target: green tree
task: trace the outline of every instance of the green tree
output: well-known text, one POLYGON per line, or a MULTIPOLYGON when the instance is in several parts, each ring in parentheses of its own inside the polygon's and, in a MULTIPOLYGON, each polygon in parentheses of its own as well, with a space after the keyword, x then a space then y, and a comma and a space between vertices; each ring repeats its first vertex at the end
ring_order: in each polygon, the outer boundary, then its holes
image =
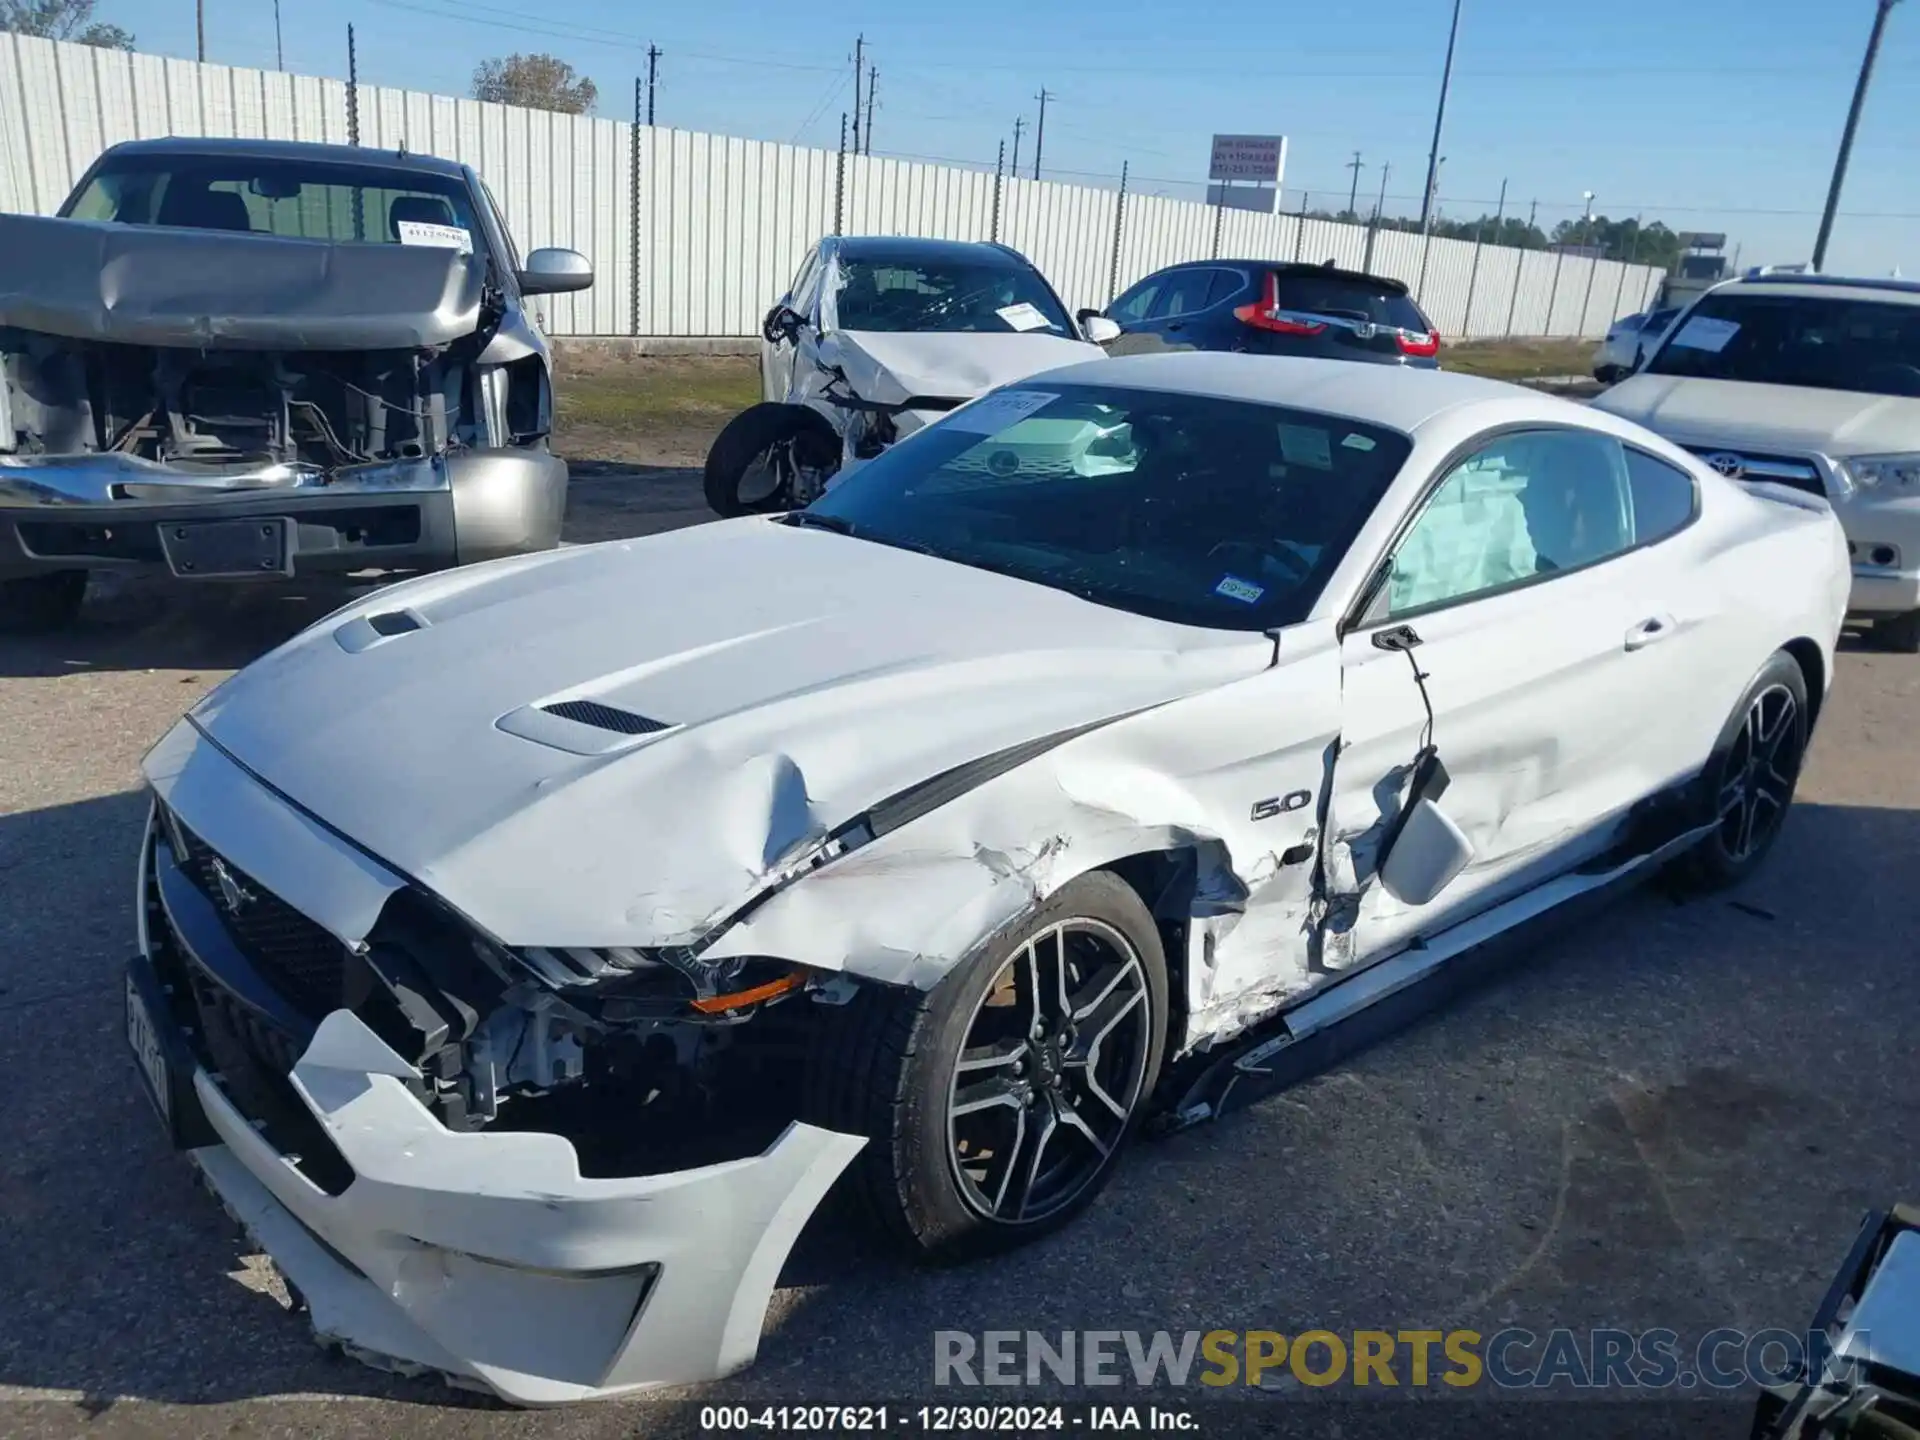
POLYGON ((0 0, 0 30, 41 38, 75 42, 105 48, 133 50, 135 37, 122 27, 92 20, 97 0, 0 0))
POLYGON ((504 58, 485 60, 475 70, 472 81, 473 97, 480 101, 542 109, 569 114, 590 113, 597 101, 597 87, 589 78, 578 76, 570 64, 546 54, 515 54, 504 58))

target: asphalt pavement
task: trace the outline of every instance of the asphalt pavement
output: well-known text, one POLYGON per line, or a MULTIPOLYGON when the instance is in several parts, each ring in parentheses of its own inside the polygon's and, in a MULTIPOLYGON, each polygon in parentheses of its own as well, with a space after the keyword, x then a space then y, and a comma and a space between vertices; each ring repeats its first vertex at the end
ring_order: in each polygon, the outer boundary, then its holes
MULTIPOLYGON (((756 1366, 689 1395, 540 1414, 518 1414, 425 1381, 392 1378, 321 1353, 272 1276, 164 1145, 121 1043, 120 963, 133 945, 133 860, 144 804, 136 791, 138 758, 183 709, 237 666, 338 603, 339 595, 105 586, 77 629, 53 639, 0 642, 0 1341, 0 1433, 582 1436, 664 1432, 702 1403, 964 1399, 932 1387, 935 1330, 1496 1329, 1803 1327, 1868 1208, 1920 1196, 1920 1102, 1912 1057, 1920 1020, 1914 938, 1920 931, 1920 658, 1847 651, 1786 833, 1762 874, 1740 893, 1682 904, 1647 890, 1527 954, 1508 976, 1302 1086, 1212 1126, 1140 1147, 1091 1213, 1056 1237, 1017 1254, 956 1269, 921 1270, 874 1249, 830 1209, 817 1218, 782 1276, 756 1366)), ((569 539, 640 533, 705 518, 692 471, 650 471, 576 486, 569 539)), ((1722 1403, 1693 1399, 1680 1433, 1743 1435, 1751 1390, 1722 1403)), ((1252 1400, 1275 1413, 1312 1401, 1285 1384, 1252 1400)), ((1171 1397, 1224 1416, 1234 1401, 1190 1392, 1171 1397)))

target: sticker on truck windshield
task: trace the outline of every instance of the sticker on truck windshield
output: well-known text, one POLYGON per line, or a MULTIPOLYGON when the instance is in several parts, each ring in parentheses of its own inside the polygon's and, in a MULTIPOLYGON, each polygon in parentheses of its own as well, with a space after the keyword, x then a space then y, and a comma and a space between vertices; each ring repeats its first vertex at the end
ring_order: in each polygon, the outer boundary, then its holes
POLYGON ((996 435, 1034 414, 1059 397, 1056 393, 1021 390, 1010 390, 990 394, 956 409, 944 423, 947 429, 990 435, 996 435))
POLYGON ((1215 586, 1215 593, 1240 602, 1249 604, 1256 603, 1264 594, 1264 587, 1232 575, 1227 575, 1215 586))
POLYGON ((1703 316, 1691 318, 1674 337, 1671 343, 1677 347, 1692 348, 1719 353, 1741 329, 1740 323, 1716 318, 1703 316))
POLYGON ((1015 331, 1023 332, 1044 328, 1052 328, 1051 323, 1033 304, 1023 302, 998 309, 996 313, 1015 331))
POLYGON ((401 220, 394 225, 401 244, 456 249, 464 253, 471 253, 472 243, 470 233, 461 226, 401 220))

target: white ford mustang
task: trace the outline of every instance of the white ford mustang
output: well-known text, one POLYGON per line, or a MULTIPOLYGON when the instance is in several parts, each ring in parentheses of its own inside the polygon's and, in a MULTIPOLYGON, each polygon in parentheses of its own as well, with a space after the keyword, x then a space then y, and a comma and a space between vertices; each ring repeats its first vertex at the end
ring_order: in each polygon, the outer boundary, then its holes
POLYGON ((364 1357, 443 1372, 525 1404, 703 1379, 750 1362, 783 1257, 839 1176, 910 1246, 949 1257, 1037 1236, 1086 1205, 1144 1115, 1199 1120, 1387 999, 1422 995, 1521 922, 1660 867, 1708 887, 1747 876, 1777 836, 1830 675, 1850 577, 1841 529, 1817 497, 1729 483, 1671 444, 1614 417, 1487 381, 1391 367, 1200 354, 1099 360, 998 389, 885 452, 809 508, 469 568, 383 590, 317 624, 207 696, 146 759, 156 805, 141 856, 141 952, 128 971, 128 1037, 167 1126, 304 1297, 318 1330, 364 1357))

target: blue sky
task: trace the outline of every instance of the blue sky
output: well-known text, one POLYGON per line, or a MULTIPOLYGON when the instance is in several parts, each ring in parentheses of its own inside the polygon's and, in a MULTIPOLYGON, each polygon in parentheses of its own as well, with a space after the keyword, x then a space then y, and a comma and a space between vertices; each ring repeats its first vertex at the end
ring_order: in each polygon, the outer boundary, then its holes
MULTIPOLYGON (((1390 211, 1417 210, 1448 23, 1449 0, 1369 0, 1365 8, 1297 0, 1222 0, 1178 10, 1143 0, 972 0, 962 5, 722 0, 648 8, 603 1, 336 0, 326 8, 281 0, 287 69, 343 76, 346 23, 354 23, 365 81, 461 95, 481 58, 536 49, 561 56, 600 85, 602 114, 625 117, 648 42, 661 46, 660 124, 831 147, 851 95, 851 46, 862 31, 880 73, 874 151, 990 163, 1018 114, 1029 121, 1022 161, 1029 165, 1036 92, 1051 90, 1043 164, 1049 177, 1111 181, 1126 159, 1140 189, 1187 196, 1204 171, 1211 132, 1282 132, 1291 138, 1288 209, 1307 188, 1316 204, 1346 201, 1353 150, 1362 151, 1361 195, 1377 192, 1385 162, 1390 211)), ((1505 178, 1511 211, 1538 201, 1541 224, 1580 214, 1582 191, 1596 191, 1598 213, 1662 218, 1676 228, 1727 231, 1745 264, 1808 259, 1874 0, 1615 0, 1595 6, 1556 0, 1465 0, 1439 187, 1447 214, 1490 212, 1505 178)), ((1858 141, 1827 268, 1920 276, 1920 63, 1920 4, 1894 10, 1858 141)), ((206 0, 209 60, 273 66, 273 0, 206 0)), ((133 29, 142 49, 193 55, 193 0, 99 0, 97 16, 133 29)))

